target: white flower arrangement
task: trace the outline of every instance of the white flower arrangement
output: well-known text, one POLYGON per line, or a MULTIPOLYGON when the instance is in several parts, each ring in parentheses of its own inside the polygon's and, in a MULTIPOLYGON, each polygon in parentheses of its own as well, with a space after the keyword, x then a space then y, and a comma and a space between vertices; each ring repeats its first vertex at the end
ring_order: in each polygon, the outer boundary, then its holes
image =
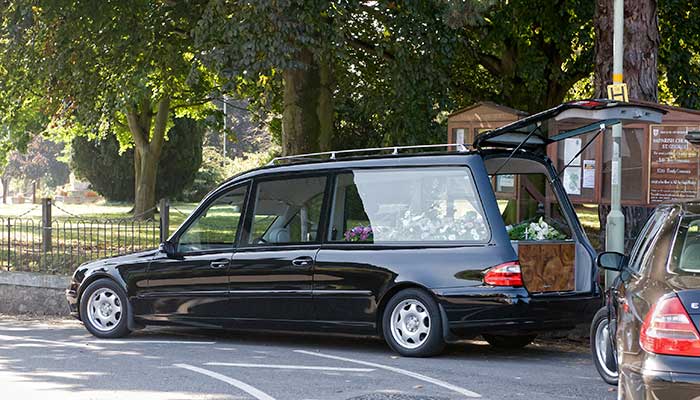
POLYGON ((423 241, 482 241, 487 239, 488 233, 484 219, 480 214, 474 211, 467 212, 464 216, 454 217, 447 216, 434 210, 421 213, 414 213, 408 209, 399 220, 397 228, 378 227, 374 229, 377 237, 384 241, 392 241, 397 240, 404 241, 408 240, 423 241))

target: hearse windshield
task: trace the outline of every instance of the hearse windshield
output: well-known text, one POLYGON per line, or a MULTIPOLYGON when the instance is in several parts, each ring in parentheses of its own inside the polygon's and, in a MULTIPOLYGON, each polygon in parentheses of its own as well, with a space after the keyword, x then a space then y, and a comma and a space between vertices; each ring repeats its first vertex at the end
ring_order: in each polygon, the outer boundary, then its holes
POLYGON ((335 242, 385 243, 416 242, 485 242, 489 240, 490 233, 480 200, 470 170, 465 167, 422 167, 418 168, 396 168, 368 170, 360 169, 338 175, 333 193, 331 224, 329 240, 335 242))

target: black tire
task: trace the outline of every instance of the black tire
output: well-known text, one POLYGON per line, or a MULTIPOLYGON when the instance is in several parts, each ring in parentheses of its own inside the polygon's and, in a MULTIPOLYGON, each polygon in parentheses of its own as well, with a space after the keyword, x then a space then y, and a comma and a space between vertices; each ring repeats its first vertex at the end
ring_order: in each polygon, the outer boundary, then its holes
MULTIPOLYGON (((90 333, 99 338, 118 338, 126 336, 130 333, 128 326, 128 322, 129 304, 124 290, 115 282, 111 279, 103 278, 91 283, 85 290, 81 296, 80 303, 80 318, 86 328, 90 333), (113 313, 117 322, 110 325, 107 322, 102 329, 95 324, 90 317, 88 309, 91 297, 101 290, 108 291, 104 294, 108 299, 115 294, 117 298, 113 302, 120 307, 120 311, 113 313)), ((99 317, 95 319, 99 320, 99 317)))
POLYGON ((442 317, 437 303, 433 297, 425 291, 411 288, 403 290, 395 294, 388 302, 383 312, 382 323, 382 329, 384 338, 388 345, 396 352, 403 356, 410 357, 427 357, 436 355, 441 353, 445 345, 442 329, 442 317), (394 311, 401 312, 396 308, 401 308, 401 304, 406 304, 406 302, 413 302, 416 310, 427 312, 428 318, 420 322, 421 326, 427 328, 427 332, 419 342, 412 343, 418 347, 412 348, 406 347, 396 338, 392 332, 391 318, 394 311))
POLYGON ((591 352, 594 364, 599 374, 604 381, 611 385, 618 385, 617 361, 614 352, 614 342, 608 340, 608 347, 599 353, 599 343, 601 343, 601 335, 605 334, 605 326, 609 323, 608 316, 608 311, 607 306, 600 309, 595 315, 591 324, 590 339, 591 352), (605 362, 600 358, 605 357, 605 362))
POLYGON ((536 335, 515 335, 511 336, 501 335, 496 335, 484 334, 483 337, 491 346, 500 349, 507 349, 512 350, 517 349, 521 349, 532 343, 536 337, 536 335))

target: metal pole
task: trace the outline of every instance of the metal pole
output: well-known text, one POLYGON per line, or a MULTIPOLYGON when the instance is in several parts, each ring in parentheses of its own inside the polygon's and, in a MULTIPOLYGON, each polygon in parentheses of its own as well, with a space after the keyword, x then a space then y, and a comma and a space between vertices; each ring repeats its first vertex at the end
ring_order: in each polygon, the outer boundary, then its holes
MULTIPOLYGON (((606 250, 611 251, 624 252, 624 243, 625 217, 621 210, 621 180, 622 162, 620 153, 620 149, 622 136, 622 124, 617 124, 612 126, 612 134, 613 144, 611 166, 611 208, 607 217, 606 230, 606 250)), ((624 24, 624 0, 614 0, 614 7, 613 50, 613 84, 623 83, 623 62, 624 46, 623 42, 624 24)), ((606 288, 610 286, 617 274, 611 271, 606 271, 606 288)))
POLYGON ((226 98, 227 97, 223 96, 223 112, 224 116, 223 123, 223 160, 224 166, 226 165, 227 149, 227 130, 226 132, 227 126, 227 103, 226 98))
POLYGON ((52 248, 52 217, 51 212, 52 200, 49 198, 43 198, 42 201, 42 250, 45 255, 51 252, 52 248))
POLYGON ((166 197, 160 200, 160 241, 164 242, 168 239, 169 235, 169 201, 166 197))

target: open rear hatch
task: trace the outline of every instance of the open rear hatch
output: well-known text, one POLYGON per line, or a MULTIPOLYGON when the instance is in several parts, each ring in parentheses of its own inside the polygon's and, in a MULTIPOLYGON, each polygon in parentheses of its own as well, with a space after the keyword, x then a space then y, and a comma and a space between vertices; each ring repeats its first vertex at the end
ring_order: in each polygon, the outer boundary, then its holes
POLYGON ((549 144, 562 140, 600 129, 601 124, 609 126, 619 123, 661 123, 662 117, 667 111, 647 104, 619 102, 608 100, 580 100, 566 103, 530 116, 496 129, 482 133, 476 137, 473 144, 475 148, 482 149, 491 148, 512 149, 517 148, 536 152, 540 154, 546 154, 546 149, 549 144))
MULTIPOLYGON (((554 197, 561 207, 559 212, 567 215, 562 218, 570 227, 570 235, 553 240, 527 237, 515 239, 511 236, 513 246, 519 258, 524 284, 531 293, 574 292, 590 292, 592 288, 592 273, 594 253, 580 225, 570 202, 558 179, 559 174, 550 163, 544 162, 548 145, 569 138, 591 132, 598 131, 573 158, 577 157, 609 126, 620 123, 660 123, 665 111, 650 105, 600 100, 586 100, 566 103, 533 115, 497 129, 483 133, 475 138, 474 146, 485 154, 487 170, 494 180, 494 188, 499 199, 499 177, 505 176, 514 186, 513 192, 531 196, 535 203, 544 204, 543 216, 545 220, 553 215, 551 201, 554 197), (548 179, 532 180, 534 171, 547 175, 548 179), (536 155, 535 159, 539 159, 540 167, 535 167, 523 157, 533 160, 532 154, 536 155), (544 187, 538 189, 537 182, 544 187)), ((505 220, 507 211, 503 211, 504 223, 515 228, 521 224, 539 223, 530 215, 518 220, 517 226, 505 220)))

